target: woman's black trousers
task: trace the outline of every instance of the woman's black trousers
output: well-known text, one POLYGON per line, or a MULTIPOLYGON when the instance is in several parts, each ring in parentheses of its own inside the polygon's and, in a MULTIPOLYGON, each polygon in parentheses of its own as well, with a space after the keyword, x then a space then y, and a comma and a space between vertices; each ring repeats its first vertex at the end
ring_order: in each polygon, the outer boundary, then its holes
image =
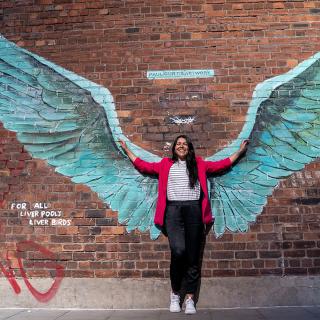
POLYGON ((202 215, 200 201, 167 201, 167 205, 165 219, 165 226, 168 236, 171 253, 170 275, 172 290, 176 292, 180 291, 183 279, 186 281, 186 293, 193 294, 196 292, 201 271, 199 263, 201 246, 204 234, 204 226, 202 220, 202 215))

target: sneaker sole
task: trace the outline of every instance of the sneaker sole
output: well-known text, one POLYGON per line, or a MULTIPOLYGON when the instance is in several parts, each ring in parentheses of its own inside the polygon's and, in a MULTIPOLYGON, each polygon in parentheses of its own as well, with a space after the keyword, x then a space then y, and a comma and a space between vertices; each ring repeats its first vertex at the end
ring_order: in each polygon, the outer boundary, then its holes
POLYGON ((196 314, 196 311, 190 311, 186 312, 185 310, 185 314, 196 314))

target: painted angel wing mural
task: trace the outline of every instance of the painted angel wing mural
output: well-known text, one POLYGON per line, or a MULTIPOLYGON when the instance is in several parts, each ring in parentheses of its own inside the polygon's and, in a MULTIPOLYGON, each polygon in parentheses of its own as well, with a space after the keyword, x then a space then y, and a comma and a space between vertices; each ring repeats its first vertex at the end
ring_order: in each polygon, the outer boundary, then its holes
POLYGON ((106 89, 21 48, 1 37, 0 42, 0 120, 7 129, 17 132, 17 138, 34 157, 46 160, 51 165, 56 166, 56 171, 71 178, 72 182, 85 184, 98 194, 103 201, 109 204, 112 209, 119 211, 119 223, 125 223, 128 231, 135 229, 142 231, 149 230, 152 239, 159 237, 160 231, 153 225, 153 218, 155 203, 157 196, 157 181, 151 177, 143 176, 135 170, 129 160, 122 152, 117 141, 122 138, 136 154, 149 161, 157 161, 161 159, 131 143, 123 134, 119 125, 111 93, 106 89))
MULTIPOLYGON (((152 223, 157 192, 157 184, 155 179, 142 175, 133 169, 132 165, 122 152, 117 141, 121 139, 126 141, 132 151, 140 157, 148 161, 159 161, 160 158, 134 145, 123 135, 117 117, 112 96, 108 90, 15 45, 4 38, 0 38, 0 119, 6 128, 16 132, 19 140, 34 157, 44 159, 50 164, 56 167, 56 171, 69 177, 76 183, 87 184, 105 202, 114 210, 119 211, 119 222, 127 224, 127 231, 138 229, 142 231, 149 230, 152 239, 158 238, 159 232, 152 223)), ((221 236, 226 229, 243 232, 248 230, 249 223, 255 220, 280 180, 301 169, 320 155, 320 53, 304 62, 286 74, 267 80, 256 87, 248 112, 246 123, 238 138, 228 147, 207 160, 217 160, 228 156, 237 149, 243 139, 250 139, 250 144, 245 158, 224 175, 209 178, 212 208, 215 215, 214 231, 217 236, 221 236)))
POLYGON ((209 160, 217 160, 229 155, 238 148, 243 139, 249 139, 250 143, 245 157, 225 175, 209 179, 211 186, 211 202, 213 211, 215 215, 214 231, 217 236, 221 236, 226 230, 246 232, 250 222, 254 222, 267 202, 267 196, 271 194, 282 178, 286 178, 294 172, 303 169, 305 165, 311 162, 320 156, 320 52, 309 59, 303 62, 286 74, 269 79, 256 87, 248 112, 246 123, 237 140, 224 150, 209 158, 209 160))

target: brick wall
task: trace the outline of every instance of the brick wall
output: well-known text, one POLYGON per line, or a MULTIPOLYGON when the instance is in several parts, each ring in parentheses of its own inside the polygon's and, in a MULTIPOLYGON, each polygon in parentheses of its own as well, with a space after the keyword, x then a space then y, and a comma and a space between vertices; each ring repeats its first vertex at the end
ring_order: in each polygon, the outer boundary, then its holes
MULTIPOLYGON (((108 88, 114 97, 123 132, 135 143, 162 156, 169 155, 165 147, 180 131, 192 137, 198 154, 204 156, 210 155, 224 147, 238 135, 244 124, 247 109, 255 86, 264 80, 287 71, 320 50, 320 1, 244 1, 213 0, 107 1, 28 0, 22 1, 1 1, 0 6, 0 31, 6 38, 31 51, 108 88), (146 71, 169 69, 214 69, 216 77, 203 79, 151 80, 146 79, 146 71), (193 125, 175 125, 169 118, 176 116, 197 116, 193 125)), ((152 277, 167 278, 170 255, 166 239, 162 236, 156 241, 151 241, 148 233, 133 232, 129 234, 117 221, 117 213, 108 209, 90 189, 56 173, 46 162, 32 158, 17 140, 15 134, 0 127, 0 219, 1 225, 0 246, 2 260, 19 274, 16 243, 31 239, 54 253, 52 259, 65 267, 65 275, 69 277, 152 277), (20 219, 17 210, 11 209, 11 204, 18 201, 50 203, 51 209, 63 210, 64 218, 71 219, 71 226, 30 226, 27 219, 20 219)), ((320 274, 320 260, 319 162, 315 162, 281 183, 268 200, 268 205, 247 234, 233 234, 228 232, 218 239, 208 235, 203 258, 202 271, 204 277, 306 274, 320 274)), ((32 248, 21 248, 20 252, 29 276, 49 276, 51 269, 38 263, 47 260, 32 248)))

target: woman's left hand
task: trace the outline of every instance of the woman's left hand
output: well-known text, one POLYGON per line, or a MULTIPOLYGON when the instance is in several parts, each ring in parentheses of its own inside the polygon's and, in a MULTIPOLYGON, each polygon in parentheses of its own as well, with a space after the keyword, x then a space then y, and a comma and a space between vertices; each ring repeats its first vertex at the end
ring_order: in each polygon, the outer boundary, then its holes
POLYGON ((247 150, 247 147, 249 143, 249 140, 243 140, 241 144, 238 150, 239 151, 237 151, 228 158, 230 159, 232 164, 236 162, 247 150))
POLYGON ((243 142, 242 140, 239 150, 241 154, 245 153, 247 151, 248 143, 249 145, 249 140, 244 140, 243 142))

